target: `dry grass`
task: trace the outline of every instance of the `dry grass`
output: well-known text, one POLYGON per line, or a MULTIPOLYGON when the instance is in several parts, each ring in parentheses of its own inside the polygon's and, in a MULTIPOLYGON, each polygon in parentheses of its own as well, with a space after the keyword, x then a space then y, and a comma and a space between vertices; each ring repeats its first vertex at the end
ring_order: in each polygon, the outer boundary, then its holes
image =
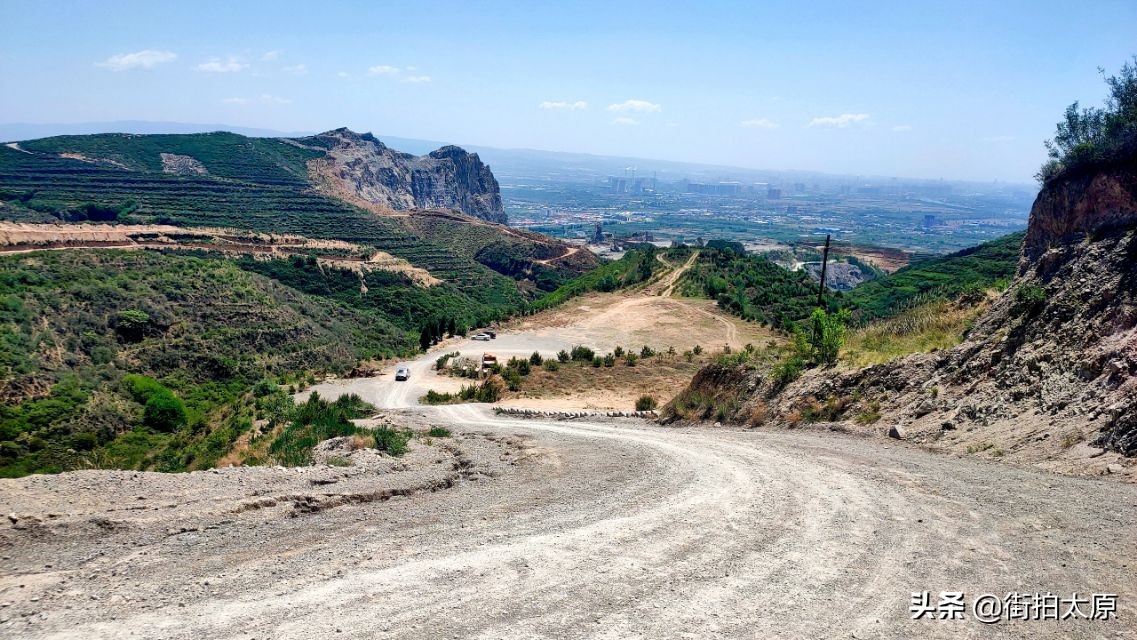
POLYGON ((687 362, 680 356, 665 356, 638 360, 635 367, 628 367, 622 357, 611 367, 593 367, 591 363, 564 362, 555 372, 541 367, 533 367, 531 373, 524 377, 519 391, 507 394, 507 398, 528 399, 555 399, 576 400, 600 408, 632 410, 638 397, 648 395, 654 397, 660 405, 671 399, 679 390, 683 389, 708 358, 687 362))
POLYGON ((842 353, 842 360, 856 368, 887 362, 910 354, 950 348, 960 343, 967 328, 988 306, 987 301, 974 306, 944 301, 933 301, 912 308, 896 316, 870 325, 853 333, 850 337, 842 353))

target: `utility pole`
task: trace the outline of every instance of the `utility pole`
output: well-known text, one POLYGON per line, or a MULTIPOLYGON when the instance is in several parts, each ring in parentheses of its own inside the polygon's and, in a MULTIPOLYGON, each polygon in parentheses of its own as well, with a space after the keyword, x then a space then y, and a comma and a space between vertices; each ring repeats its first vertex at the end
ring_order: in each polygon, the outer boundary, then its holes
POLYGON ((830 248, 830 234, 827 234, 823 252, 823 257, 821 271, 820 283, 817 302, 817 307, 823 308, 823 298, 826 287, 826 277, 828 256, 830 248))

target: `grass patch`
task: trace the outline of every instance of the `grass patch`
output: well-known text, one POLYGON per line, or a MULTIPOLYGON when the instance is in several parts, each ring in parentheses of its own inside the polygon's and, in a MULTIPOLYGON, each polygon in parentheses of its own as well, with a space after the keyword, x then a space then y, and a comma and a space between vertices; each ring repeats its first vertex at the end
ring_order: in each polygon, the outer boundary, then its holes
POLYGON ((969 305, 962 302, 954 303, 943 300, 935 300, 911 308, 891 318, 879 321, 852 333, 848 339, 842 359, 851 366, 860 367, 887 362, 910 354, 950 348, 960 343, 970 324, 988 307, 985 302, 975 305, 969 305))

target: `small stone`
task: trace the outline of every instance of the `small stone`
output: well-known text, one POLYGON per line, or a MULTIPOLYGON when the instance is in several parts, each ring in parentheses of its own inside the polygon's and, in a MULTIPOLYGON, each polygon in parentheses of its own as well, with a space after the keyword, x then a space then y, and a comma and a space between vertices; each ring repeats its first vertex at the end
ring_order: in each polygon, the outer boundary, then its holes
POLYGON ((1109 474, 1120 474, 1124 472, 1124 467, 1119 464, 1109 464, 1106 469, 1109 474))
POLYGON ((903 434, 896 425, 889 428, 887 435, 890 438, 899 440, 903 438, 903 434))

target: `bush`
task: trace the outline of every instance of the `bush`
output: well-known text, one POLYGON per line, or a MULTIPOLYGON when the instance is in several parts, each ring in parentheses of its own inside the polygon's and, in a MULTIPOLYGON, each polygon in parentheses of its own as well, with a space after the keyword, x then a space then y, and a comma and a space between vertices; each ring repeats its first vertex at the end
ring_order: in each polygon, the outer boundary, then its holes
POLYGON ((832 315, 820 308, 816 308, 811 316, 810 322, 811 328, 806 337, 815 362, 826 365, 835 363, 845 340, 848 320, 850 316, 848 310, 842 310, 832 315))
POLYGON ((444 354, 438 358, 436 360, 435 366, 436 370, 441 371, 446 367, 450 359, 460 357, 460 352, 455 351, 455 352, 444 354))
POLYGON ((124 377, 125 384, 134 400, 144 406, 143 417, 143 424, 158 431, 169 433, 187 425, 187 412, 184 403, 167 388, 156 380, 147 376, 132 374, 124 377))
POLYGON ((543 362, 543 357, 535 350, 529 359, 529 363, 534 366, 541 366, 543 362))
POLYGON ((771 374, 775 383, 779 387, 783 387, 800 378, 805 366, 805 362, 801 356, 794 354, 785 358, 773 367, 771 374))
POLYGON ((603 365, 606 367, 613 367, 616 361, 616 356, 610 353, 603 357, 603 365))
POLYGON ((603 358, 599 356, 595 356, 592 360, 592 367, 596 368, 600 368, 603 364, 603 358))
POLYGON ((407 451, 407 444, 413 434, 409 431, 399 431, 386 427, 380 427, 372 432, 375 442, 375 448, 395 456, 401 456, 407 451))
POLYGON ((594 351, 590 348, 578 345, 573 347, 570 354, 572 361, 587 362, 592 361, 595 356, 594 351))
POLYGON ((564 350, 560 350, 557 354, 557 358, 559 362, 563 363, 567 363, 570 359, 570 354, 564 350))
POLYGON ((427 432, 426 436, 433 437, 451 437, 451 432, 444 427, 440 426, 432 426, 427 432))
POLYGON ((172 432, 184 426, 187 422, 186 408, 182 401, 167 390, 163 392, 155 393, 145 402, 143 420, 145 425, 162 432, 172 432))
POLYGON ((640 355, 641 358, 646 359, 654 356, 656 352, 648 346, 644 345, 641 350, 640 355))
POLYGON ((656 399, 650 395, 643 395, 635 401, 635 409, 638 411, 650 411, 655 409, 657 405, 656 399))
POLYGON ((615 358, 621 358, 625 355, 625 351, 621 346, 617 346, 614 351, 613 353, 614 353, 615 358))
POLYGON ((112 317, 110 323, 115 332, 128 342, 137 342, 146 336, 151 327, 151 319, 149 315, 141 310, 132 309, 119 312, 112 317))
POLYGON ((544 360, 543 368, 547 371, 552 372, 556 372, 560 369, 560 364, 555 360, 551 359, 544 360))
POLYGON ((1027 315, 1033 315, 1042 309, 1046 300, 1046 291, 1040 286, 1028 283, 1019 286, 1015 291, 1015 308, 1020 314, 1027 315))
POLYGON ((627 367, 632 367, 636 366, 638 359, 637 355, 630 352, 625 355, 625 363, 627 367))

